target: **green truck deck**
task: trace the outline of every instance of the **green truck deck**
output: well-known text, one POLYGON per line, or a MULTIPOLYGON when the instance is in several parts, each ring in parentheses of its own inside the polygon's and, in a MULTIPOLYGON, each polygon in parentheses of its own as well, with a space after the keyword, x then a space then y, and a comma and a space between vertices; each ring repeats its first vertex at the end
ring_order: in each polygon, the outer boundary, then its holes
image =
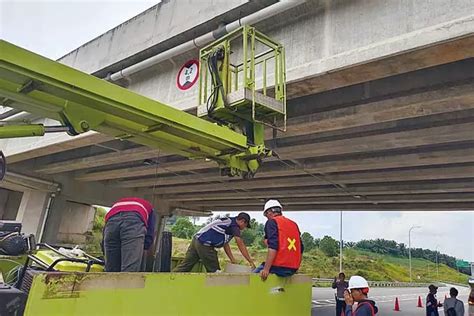
POLYGON ((216 273, 212 274, 196 273, 49 273, 36 276, 33 282, 26 307, 25 316, 96 315, 104 316, 147 315, 199 316, 210 315, 270 315, 274 316, 293 315, 311 315, 311 277, 304 275, 297 275, 287 278, 282 278, 271 275, 264 283, 257 274, 236 274, 216 273))

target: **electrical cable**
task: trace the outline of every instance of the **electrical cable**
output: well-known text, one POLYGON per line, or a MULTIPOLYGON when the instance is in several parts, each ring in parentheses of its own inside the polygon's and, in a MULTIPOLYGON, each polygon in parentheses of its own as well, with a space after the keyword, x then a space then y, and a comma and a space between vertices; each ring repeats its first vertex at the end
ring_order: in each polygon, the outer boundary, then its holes
POLYGON ((4 280, 6 284, 11 285, 15 284, 17 279, 18 279, 18 273, 23 267, 20 263, 9 259, 1 258, 0 257, 0 261, 2 261, 12 263, 16 265, 6 273, 5 280, 4 280), (16 273, 16 275, 15 279, 12 280, 12 275, 13 277, 14 273, 16 273))
POLYGON ((23 267, 22 265, 18 265, 10 270, 7 274, 5 279, 5 283, 11 286, 12 286, 17 283, 20 273, 23 267))
POLYGON ((1 237, 0 239, 0 243, 1 242, 12 236, 16 235, 20 235, 19 234, 18 232, 12 232, 8 234, 5 234, 7 235, 1 237))
POLYGON ((211 53, 208 58, 207 63, 209 73, 211 77, 211 86, 212 84, 211 92, 206 102, 206 107, 209 118, 218 123, 222 125, 226 125, 226 122, 216 117, 213 113, 216 108, 219 96, 219 92, 221 93, 225 107, 227 107, 227 103, 225 97, 224 89, 222 81, 219 74, 218 65, 218 60, 223 60, 224 56, 224 51, 221 47, 211 53))
MULTIPOLYGON (((236 193, 242 194, 249 199, 254 200, 264 201, 265 199, 256 198, 251 196, 251 192, 249 190, 243 189, 238 189, 230 187, 228 183, 222 180, 216 180, 228 189, 236 193)), ((182 178, 186 181, 185 182, 189 181, 185 178, 185 176, 180 174, 165 167, 161 166, 158 165, 160 164, 156 164, 157 167, 155 173, 155 178, 156 176, 155 182, 153 186, 153 196, 155 196, 154 191, 155 193, 155 189, 158 184, 158 168, 160 168, 178 177, 182 178)), ((198 173, 192 173, 199 176, 200 178, 205 179, 205 175, 202 175, 198 173)))

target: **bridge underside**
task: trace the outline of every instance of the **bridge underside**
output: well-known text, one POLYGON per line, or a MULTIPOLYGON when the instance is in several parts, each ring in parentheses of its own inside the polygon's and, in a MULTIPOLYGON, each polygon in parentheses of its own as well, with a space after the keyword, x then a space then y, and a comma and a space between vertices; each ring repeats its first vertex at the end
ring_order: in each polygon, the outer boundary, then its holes
MULTIPOLYGON (((267 136, 268 144, 280 156, 267 161, 253 180, 221 177, 213 162, 186 159, 124 141, 115 140, 95 135, 84 139, 74 146, 70 143, 9 157, 11 171, 60 183, 63 187, 63 193, 75 201, 94 204, 108 204, 121 195, 153 196, 175 208, 200 211, 259 211, 266 198, 279 198, 288 211, 346 210, 474 210, 474 59, 468 49, 464 54, 453 57, 454 61, 411 71, 395 71, 400 56, 353 69, 289 84, 290 99, 288 103, 289 121, 287 132, 274 135, 269 130, 267 136), (372 66, 373 74, 382 68, 393 72, 372 77, 367 75, 372 66)), ((473 37, 463 39, 463 45, 472 48, 473 37)), ((416 58, 416 52, 406 56, 407 60, 416 58)))

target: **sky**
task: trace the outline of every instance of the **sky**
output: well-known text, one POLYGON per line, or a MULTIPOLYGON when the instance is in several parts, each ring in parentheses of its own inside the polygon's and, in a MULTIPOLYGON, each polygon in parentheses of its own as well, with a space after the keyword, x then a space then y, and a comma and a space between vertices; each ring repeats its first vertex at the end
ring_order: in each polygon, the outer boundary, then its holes
MULTIPOLYGON (((1 38, 50 58, 57 59, 85 43, 104 33, 154 5, 159 1, 135 0, 131 1, 103 0, 98 1, 86 0, 49 1, 41 0, 26 1, 22 0, 0 0, 0 34, 1 38)), ((470 261, 474 261, 474 212, 362 212, 344 212, 343 221, 343 239, 350 241, 377 238, 391 239, 408 244, 408 229, 415 224, 422 227, 412 231, 412 246, 433 249, 438 248, 441 252, 470 261)), ((306 231, 319 238, 327 234, 339 240, 339 212, 288 212, 287 215, 298 223, 302 232, 306 231)), ((250 212, 251 216, 263 223, 265 219, 260 212, 250 212)))
POLYGON ((89 41, 142 12, 161 1, 155 0, 59 0, 54 1, 38 0, 0 0, 0 37, 3 39, 52 59, 57 59, 63 56, 89 41))
MULTIPOLYGON (((404 211, 400 212, 390 211, 381 212, 369 211, 343 211, 343 241, 358 241, 362 239, 371 239, 382 238, 396 241, 408 245, 408 232, 411 226, 422 226, 411 231, 411 244, 413 248, 425 248, 435 250, 469 261, 474 261, 474 212, 461 211, 441 212, 424 212, 404 211)), ((320 238, 328 235, 338 240, 340 235, 340 212, 289 212, 283 214, 295 221, 299 226, 301 232, 309 232, 313 237, 320 238)), ((266 219, 262 216, 262 212, 249 212, 249 214, 259 222, 264 223, 266 219)), ((227 212, 233 216, 237 216, 237 212, 227 212)))

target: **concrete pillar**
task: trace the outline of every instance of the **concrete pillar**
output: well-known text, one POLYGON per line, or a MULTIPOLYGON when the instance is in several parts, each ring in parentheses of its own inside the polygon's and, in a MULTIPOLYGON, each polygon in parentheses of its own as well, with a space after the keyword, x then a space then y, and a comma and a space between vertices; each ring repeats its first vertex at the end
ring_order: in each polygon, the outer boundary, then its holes
POLYGON ((44 227, 42 242, 53 244, 84 244, 86 241, 86 232, 91 230, 95 214, 95 210, 91 205, 69 201, 62 195, 58 195, 52 201, 44 227))
POLYGON ((51 204, 46 220, 45 224, 42 238, 41 242, 53 244, 57 244, 57 238, 62 218, 63 211, 66 207, 66 199, 61 195, 57 195, 54 199, 51 204))
POLYGON ((8 200, 8 196, 10 191, 9 190, 1 189, 0 190, 0 219, 3 219, 3 216, 5 212, 6 204, 8 200))
POLYGON ((29 234, 34 234, 38 241, 40 235, 43 224, 45 218, 46 208, 50 195, 50 193, 33 190, 26 190, 23 194, 18 211, 16 218, 16 221, 22 222, 22 232, 29 234))
POLYGON ((18 210, 21 200, 23 194, 22 192, 14 191, 6 189, 0 189, 0 219, 5 220, 15 220, 17 215, 18 210))
POLYGON ((7 202, 5 206, 4 214, 3 215, 3 219, 8 220, 15 220, 17 215, 23 194, 23 192, 13 191, 12 190, 9 194, 7 202))
POLYGON ((86 244, 86 232, 91 231, 95 213, 95 209, 90 205, 66 201, 66 206, 61 213, 61 220, 57 235, 57 242, 69 244, 86 244))

